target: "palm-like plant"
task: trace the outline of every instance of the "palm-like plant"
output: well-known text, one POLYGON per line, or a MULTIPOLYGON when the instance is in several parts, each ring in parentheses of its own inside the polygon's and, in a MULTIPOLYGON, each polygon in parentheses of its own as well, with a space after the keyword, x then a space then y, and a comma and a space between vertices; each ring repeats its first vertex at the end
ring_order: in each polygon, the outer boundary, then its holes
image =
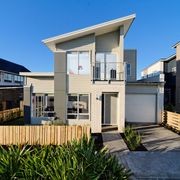
POLYGON ((16 146, 11 146, 6 149, 1 146, 0 147, 0 179, 15 179, 21 176, 21 159, 25 157, 29 152, 29 149, 28 151, 27 146, 24 146, 23 148, 16 146))
POLYGON ((119 164, 116 158, 107 153, 107 149, 104 148, 99 151, 96 150, 93 139, 88 140, 88 139, 84 137, 79 141, 74 141, 66 145, 58 146, 51 146, 53 145, 45 146, 39 146, 31 147, 25 146, 22 148, 15 146, 11 146, 7 149, 1 147, 0 154, 0 178, 6 177, 8 179, 38 179, 71 180, 94 179, 126 179, 130 176, 130 172, 128 171, 119 164))
POLYGON ((139 133, 133 130, 131 126, 127 126, 125 129, 125 130, 124 134, 129 147, 131 150, 135 150, 138 146, 140 146, 142 138, 141 137, 139 133))

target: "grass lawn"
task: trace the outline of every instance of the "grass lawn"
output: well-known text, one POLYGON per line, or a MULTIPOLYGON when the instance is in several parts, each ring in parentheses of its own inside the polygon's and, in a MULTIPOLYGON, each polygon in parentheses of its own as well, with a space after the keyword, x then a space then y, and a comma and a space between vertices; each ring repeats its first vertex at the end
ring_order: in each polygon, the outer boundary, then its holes
POLYGON ((19 117, 21 118, 17 118, 6 122, 0 122, 0 125, 24 125, 24 117, 19 117))

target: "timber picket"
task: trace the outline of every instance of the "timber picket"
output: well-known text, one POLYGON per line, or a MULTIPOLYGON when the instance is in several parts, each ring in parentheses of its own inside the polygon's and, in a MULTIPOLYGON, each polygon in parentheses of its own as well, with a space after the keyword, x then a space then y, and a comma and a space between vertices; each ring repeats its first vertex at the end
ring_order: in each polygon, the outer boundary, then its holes
POLYGON ((63 126, 45 125, 43 126, 0 126, 0 144, 3 145, 18 144, 22 144, 37 145, 35 144, 44 145, 52 144, 55 145, 61 145, 75 139, 80 140, 84 135, 88 138, 90 138, 90 127, 88 126, 63 126))

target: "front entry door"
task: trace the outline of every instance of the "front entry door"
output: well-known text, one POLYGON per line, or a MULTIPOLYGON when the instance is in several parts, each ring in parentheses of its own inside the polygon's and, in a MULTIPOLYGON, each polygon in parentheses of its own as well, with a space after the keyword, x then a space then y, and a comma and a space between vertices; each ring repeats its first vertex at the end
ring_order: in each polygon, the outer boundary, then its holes
POLYGON ((102 103, 102 124, 105 125, 117 125, 117 93, 105 93, 103 94, 102 103))

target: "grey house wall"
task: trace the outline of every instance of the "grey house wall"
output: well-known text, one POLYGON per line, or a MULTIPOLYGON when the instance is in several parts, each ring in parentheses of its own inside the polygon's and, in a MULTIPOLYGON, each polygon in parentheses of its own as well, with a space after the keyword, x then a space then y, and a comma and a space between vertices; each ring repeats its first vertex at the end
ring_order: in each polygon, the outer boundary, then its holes
POLYGON ((54 54, 54 105, 56 116, 56 117, 64 122, 66 121, 66 75, 67 77, 66 70, 66 53, 64 52, 58 52, 54 54))
MULTIPOLYGON (((117 104, 118 108, 117 115, 117 123, 119 131, 122 132, 124 128, 125 122, 125 109, 124 105, 125 97, 125 81, 120 81, 108 83, 107 81, 103 82, 92 82, 92 72, 88 75, 75 75, 67 74, 67 60, 66 53, 69 51, 88 51, 90 54, 90 59, 92 64, 95 63, 95 58, 96 52, 112 52, 117 54, 117 62, 124 62, 124 31, 122 26, 118 30, 100 35, 92 34, 61 43, 56 44, 56 51, 54 57, 54 104, 55 108, 56 116, 69 124, 80 124, 84 123, 86 124, 90 124, 92 132, 101 132, 102 108, 102 103, 101 99, 97 99, 97 97, 101 97, 103 93, 109 92, 118 94, 117 99, 117 104), (73 93, 84 93, 89 94, 90 108, 90 115, 88 120, 77 120, 67 119, 67 95, 73 93)), ((120 66, 116 71, 122 71, 120 66)), ((91 66, 91 72, 92 68, 91 66)))
POLYGON ((89 46, 93 44, 95 42, 95 38, 94 34, 90 34, 92 35, 89 35, 78 38, 68 41, 62 43, 58 43, 56 46, 56 49, 59 51, 74 51, 72 50, 76 51, 76 50, 80 51, 84 51, 89 50, 89 46))
POLYGON ((137 61, 137 50, 133 49, 127 49, 125 50, 124 51, 124 61, 129 64, 131 65, 131 72, 130 76, 128 76, 126 77, 128 82, 135 81, 136 81, 137 61))
POLYGON ((174 59, 168 62, 165 61, 164 64, 164 73, 171 73, 173 68, 177 67, 176 66, 176 59, 174 59))
MULTIPOLYGON (((119 31, 116 31, 108 33, 102 35, 96 36, 96 52, 117 52, 119 48, 119 31)), ((121 62, 123 62, 123 59, 118 60, 121 62)))
POLYGON ((32 86, 28 87, 24 87, 24 99, 23 97, 24 101, 24 120, 25 124, 30 124, 31 122, 31 98, 32 86))

